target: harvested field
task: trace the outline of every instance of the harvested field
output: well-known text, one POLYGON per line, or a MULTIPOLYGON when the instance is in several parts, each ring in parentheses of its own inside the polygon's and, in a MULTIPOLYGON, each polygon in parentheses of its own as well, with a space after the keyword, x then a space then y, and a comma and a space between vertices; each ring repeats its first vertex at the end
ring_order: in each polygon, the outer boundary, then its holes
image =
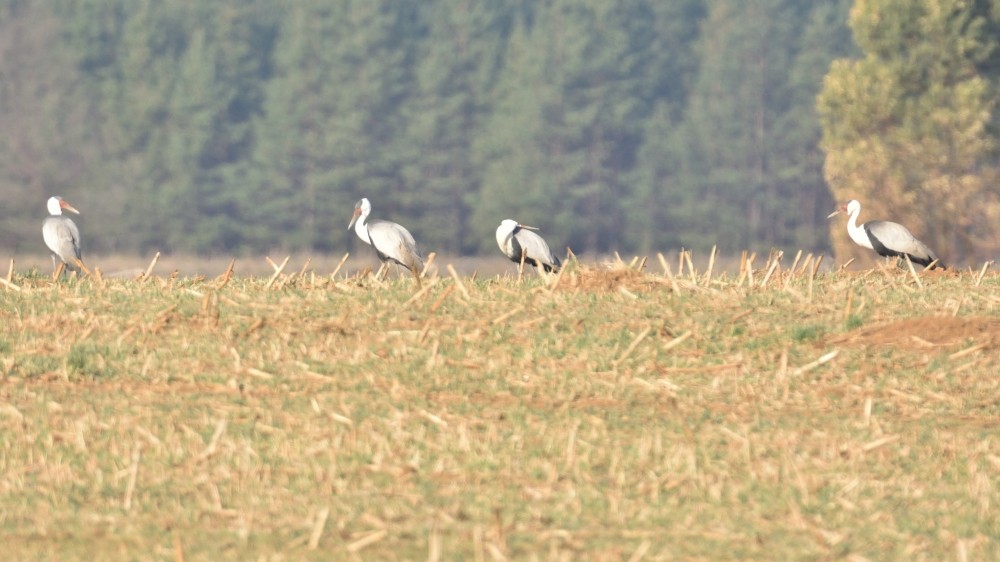
POLYGON ((694 270, 683 258, 568 266, 545 279, 510 265, 500 277, 431 272, 421 285, 391 274, 386 281, 295 262, 262 277, 225 274, 212 278, 172 276, 66 279, 13 271, 0 282, 0 532, 11 560, 679 560, 702 559, 991 560, 1000 558, 998 495, 1000 472, 1000 277, 987 271, 917 272, 881 269, 863 273, 821 272, 810 258, 787 265, 776 256, 736 274, 694 270))

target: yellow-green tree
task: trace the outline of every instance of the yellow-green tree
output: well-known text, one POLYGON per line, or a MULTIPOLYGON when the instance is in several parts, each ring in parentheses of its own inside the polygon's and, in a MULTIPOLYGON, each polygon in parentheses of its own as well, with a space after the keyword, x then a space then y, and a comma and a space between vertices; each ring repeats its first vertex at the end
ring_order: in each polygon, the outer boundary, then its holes
MULTIPOLYGON (((826 78, 817 102, 823 129, 824 175, 836 200, 859 199, 866 210, 860 219, 888 218, 905 224, 948 262, 960 262, 982 258, 996 242, 1000 215, 997 188, 995 109, 997 70, 990 57, 996 56, 998 11, 990 0, 858 0, 851 11, 850 24, 864 58, 835 60, 826 78)), ((833 248, 840 259, 864 255, 848 240, 842 219, 831 224, 833 248)))

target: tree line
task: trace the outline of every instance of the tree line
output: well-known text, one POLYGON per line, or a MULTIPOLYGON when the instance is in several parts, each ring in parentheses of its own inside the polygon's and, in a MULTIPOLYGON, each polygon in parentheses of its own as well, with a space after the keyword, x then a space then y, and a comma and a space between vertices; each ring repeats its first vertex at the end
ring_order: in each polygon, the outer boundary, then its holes
MULTIPOLYGON (((697 249, 830 248, 827 214, 842 194, 902 203, 909 197, 963 192, 951 205, 987 208, 996 129, 989 100, 996 96, 996 2, 872 0, 803 3, 790 0, 507 0, 485 3, 468 0, 341 0, 332 2, 98 0, 0 1, 0 191, 0 245, 34 252, 46 197, 60 193, 81 209, 86 251, 246 253, 282 248, 291 251, 342 251, 349 243, 347 225, 355 200, 368 196, 377 216, 405 223, 425 249, 462 254, 494 252, 493 230, 504 217, 543 227, 549 241, 582 252, 647 252, 681 246, 697 249), (903 98, 885 117, 876 96, 903 98), (867 148, 874 138, 887 139, 879 149, 867 148), (940 30, 927 22, 938 13, 940 30)), ((987 219, 971 215, 960 227, 971 233, 987 219)), ((941 237, 957 247, 964 239, 949 229, 941 237)))

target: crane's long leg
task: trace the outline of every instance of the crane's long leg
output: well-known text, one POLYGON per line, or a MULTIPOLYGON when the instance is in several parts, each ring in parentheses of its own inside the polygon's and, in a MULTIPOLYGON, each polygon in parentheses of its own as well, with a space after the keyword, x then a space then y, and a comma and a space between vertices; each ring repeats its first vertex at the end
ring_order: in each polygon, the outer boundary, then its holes
MULTIPOLYGON (((407 263, 404 266, 414 278, 419 288, 422 284, 421 282, 420 259, 411 254, 406 254, 407 263)), ((402 272, 400 276, 402 277, 402 272)))
POLYGON ((75 264, 79 268, 80 272, 88 276, 92 275, 89 269, 83 262, 83 261, 78 258, 74 258, 75 264))
POLYGON ((518 283, 521 284, 523 280, 523 272, 525 264, 526 252, 522 250, 520 258, 519 266, 518 271, 518 283))

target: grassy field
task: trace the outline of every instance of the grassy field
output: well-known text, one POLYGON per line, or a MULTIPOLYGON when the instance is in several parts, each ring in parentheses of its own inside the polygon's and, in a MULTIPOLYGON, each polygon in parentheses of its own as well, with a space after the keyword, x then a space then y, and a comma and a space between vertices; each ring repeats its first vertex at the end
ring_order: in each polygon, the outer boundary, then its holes
POLYGON ((8 560, 802 560, 999 560, 1000 543, 1000 276, 979 271, 913 273, 899 268, 813 273, 814 263, 769 262, 749 275, 680 271, 674 259, 669 276, 658 261, 570 266, 557 278, 452 275, 443 267, 418 287, 413 280, 337 274, 308 267, 257 277, 110 279, 53 279, 37 273, 11 274, 0 286, 0 532, 8 560))

